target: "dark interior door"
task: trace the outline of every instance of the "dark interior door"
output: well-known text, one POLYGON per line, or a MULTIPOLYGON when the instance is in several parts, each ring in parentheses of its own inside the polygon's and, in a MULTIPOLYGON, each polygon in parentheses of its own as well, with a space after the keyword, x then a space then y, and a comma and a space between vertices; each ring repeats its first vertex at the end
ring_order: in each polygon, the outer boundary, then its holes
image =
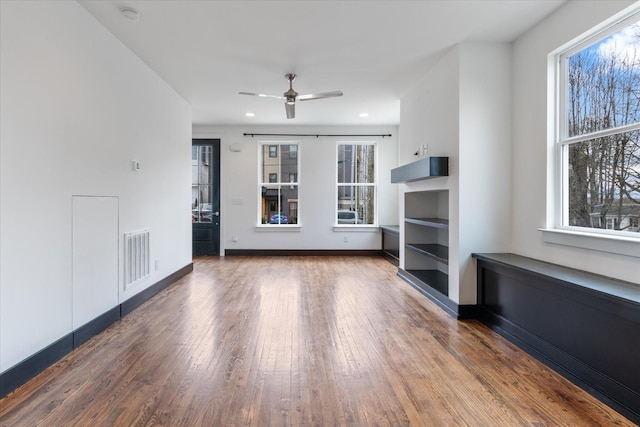
POLYGON ((203 255, 220 255, 220 139, 192 139, 192 251, 194 256, 203 255))

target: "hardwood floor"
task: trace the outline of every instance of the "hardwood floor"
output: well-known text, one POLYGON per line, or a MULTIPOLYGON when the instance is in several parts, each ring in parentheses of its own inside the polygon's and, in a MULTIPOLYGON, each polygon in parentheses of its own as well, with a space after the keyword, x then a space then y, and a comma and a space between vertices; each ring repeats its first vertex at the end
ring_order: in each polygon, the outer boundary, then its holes
POLYGON ((632 426, 631 422, 552 371, 476 321, 456 321, 396 276, 396 268, 381 257, 231 257, 194 259, 194 271, 0 401, 0 425, 5 426, 399 426, 632 426))

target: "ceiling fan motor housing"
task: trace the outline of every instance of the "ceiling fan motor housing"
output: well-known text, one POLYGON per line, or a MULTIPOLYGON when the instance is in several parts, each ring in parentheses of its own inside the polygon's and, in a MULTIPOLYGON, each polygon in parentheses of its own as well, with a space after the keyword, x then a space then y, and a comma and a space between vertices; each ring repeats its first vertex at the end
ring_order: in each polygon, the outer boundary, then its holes
POLYGON ((289 80, 290 86, 289 90, 285 92, 284 93, 283 95, 286 99, 287 104, 288 103, 294 103, 298 94, 292 87, 292 83, 296 76, 295 74, 286 74, 285 77, 289 80))

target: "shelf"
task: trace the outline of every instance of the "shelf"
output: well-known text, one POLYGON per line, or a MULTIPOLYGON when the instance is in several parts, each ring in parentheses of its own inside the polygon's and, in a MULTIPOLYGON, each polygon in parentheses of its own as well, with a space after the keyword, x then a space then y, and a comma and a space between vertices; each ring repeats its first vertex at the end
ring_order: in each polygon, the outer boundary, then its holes
POLYGON ((396 183, 411 182, 445 176, 449 176, 448 169, 448 157, 426 157, 417 161, 392 169, 391 172, 391 183, 396 183))
POLYGON ((447 229, 449 228, 449 222, 447 219, 435 218, 405 218, 405 222, 434 228, 447 229))
POLYGON ((439 262, 448 265, 448 247, 442 245, 434 244, 410 244, 408 243, 404 245, 407 248, 422 254, 439 262))
MULTIPOLYGON (((440 271, 436 270, 405 270, 410 274, 416 279, 431 288, 437 291, 446 296, 448 296, 448 275, 440 271)), ((420 284, 415 284, 417 285, 421 287, 420 284)))

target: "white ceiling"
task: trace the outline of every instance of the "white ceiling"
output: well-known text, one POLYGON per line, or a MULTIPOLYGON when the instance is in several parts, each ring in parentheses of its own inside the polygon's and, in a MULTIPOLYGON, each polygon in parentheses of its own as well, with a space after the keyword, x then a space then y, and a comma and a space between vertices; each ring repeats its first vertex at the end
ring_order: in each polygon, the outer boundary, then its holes
POLYGON ((400 97, 417 83, 443 52, 460 42, 511 41, 563 4, 565 0, 537 0, 351 1, 307 0, 199 1, 139 0, 105 1, 79 0, 83 6, 192 105, 194 124, 394 125, 399 123, 400 97), (284 75, 291 72, 298 75, 293 88, 301 94, 342 90, 344 97, 297 102, 295 119, 286 119, 283 101, 238 95, 242 91, 280 95, 289 87, 284 75), (124 7, 135 8, 142 17, 135 22, 124 19, 119 11, 124 7), (368 118, 359 117, 360 112, 368 112, 368 118), (251 111, 257 116, 250 118, 244 115, 251 111))

